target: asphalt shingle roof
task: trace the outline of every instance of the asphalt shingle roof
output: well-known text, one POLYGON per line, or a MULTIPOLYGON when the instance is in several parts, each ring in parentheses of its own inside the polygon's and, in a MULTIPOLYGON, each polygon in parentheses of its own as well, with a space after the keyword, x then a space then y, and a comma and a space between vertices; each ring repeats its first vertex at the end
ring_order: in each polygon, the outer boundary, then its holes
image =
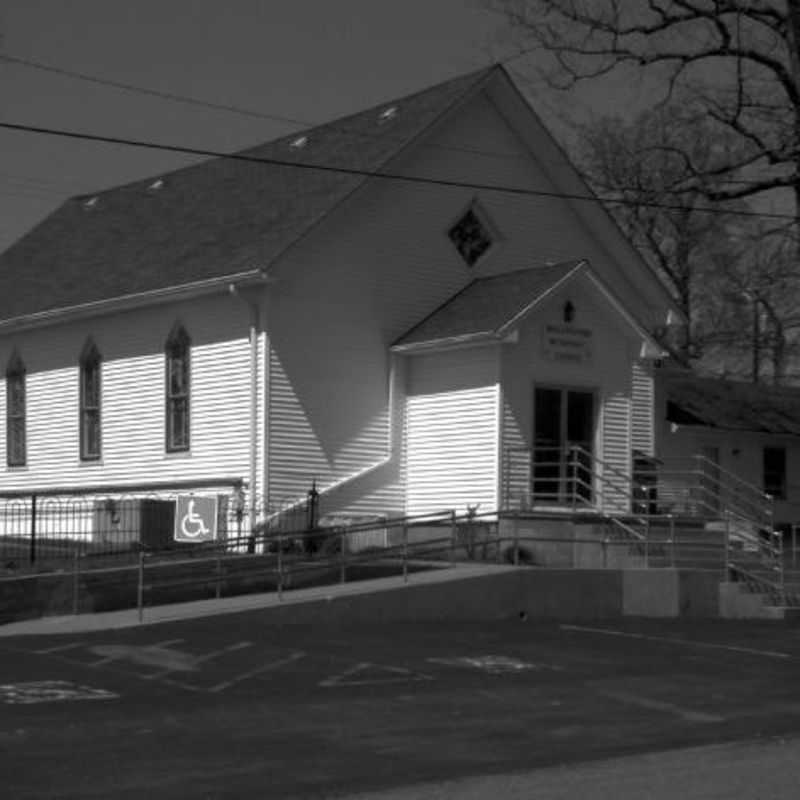
MULTIPOLYGON (((154 177, 98 193, 90 207, 86 196, 71 198, 0 256, 0 322, 32 314, 218 278, 264 268, 366 179, 357 175, 217 158, 161 175, 162 187, 153 189, 154 177)), ((500 67, 489 67, 354 115, 242 151, 247 156, 375 172, 500 67), (382 121, 380 113, 394 106, 397 113, 382 121), (304 148, 290 146, 303 135, 307 138, 304 148)))
POLYGON ((449 339, 494 334, 560 281, 581 265, 583 261, 570 261, 475 279, 426 318, 394 343, 394 347, 404 347, 412 345, 449 339))
POLYGON ((796 435, 800 435, 800 389, 788 387, 778 387, 728 380, 683 375, 667 378, 667 420, 678 424, 689 425, 704 425, 721 429, 796 435))

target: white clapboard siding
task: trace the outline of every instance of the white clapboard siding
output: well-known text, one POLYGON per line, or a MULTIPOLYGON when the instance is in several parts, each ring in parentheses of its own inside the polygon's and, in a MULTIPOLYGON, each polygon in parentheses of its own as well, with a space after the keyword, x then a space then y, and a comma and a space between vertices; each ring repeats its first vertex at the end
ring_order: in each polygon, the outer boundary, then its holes
POLYGON ((449 509, 464 513, 468 506, 480 505, 480 511, 494 511, 497 507, 498 453, 498 386, 491 385, 426 395, 415 395, 407 399, 406 444, 407 514, 415 515, 449 509))
POLYGON ((630 511, 631 440, 630 427, 631 401, 629 397, 622 393, 609 393, 604 396, 602 418, 602 459, 604 463, 602 486, 602 496, 603 510, 607 513, 626 513, 630 511))
MULTIPOLYGON (((200 299, 193 308, 161 306, 121 315, 98 318, 33 332, 19 348, 28 370, 26 381, 27 465, 21 469, 7 468, 3 451, 0 486, 5 491, 53 487, 86 488, 113 485, 137 486, 143 484, 249 478, 250 376, 250 351, 247 320, 242 318, 241 309, 227 297, 200 299), (165 365, 164 344, 175 319, 181 319, 191 339, 191 451, 184 453, 165 453, 165 365), (98 461, 81 462, 79 450, 79 354, 89 334, 93 337, 101 354, 101 406, 102 458, 98 461)), ((0 416, 5 417, 5 385, 0 380, 0 416)), ((0 440, 5 451, 4 434, 0 440)))
POLYGON ((530 504, 531 476, 531 451, 526 442, 519 420, 507 398, 503 397, 503 404, 501 434, 502 440, 502 460, 501 464, 502 474, 502 502, 505 507, 513 509, 524 509, 530 504))
MULTIPOLYGON (((359 417, 357 407, 342 404, 336 406, 337 418, 332 421, 333 433, 326 441, 307 406, 298 395, 277 354, 273 351, 270 355, 269 446, 269 504, 273 512, 303 501, 314 482, 321 495, 321 510, 323 514, 341 513, 382 514, 398 512, 402 509, 402 492, 399 475, 399 456, 391 457, 389 436, 388 385, 381 386, 380 397, 376 399, 377 414, 365 420, 359 417), (335 448, 330 445, 335 438, 335 448)), ((325 392, 322 385, 318 391, 325 392)))
POLYGON ((411 516, 449 509, 464 513, 468 506, 479 504, 482 512, 494 511, 498 507, 499 401, 499 354, 495 348, 469 348, 411 358, 409 367, 404 456, 406 484, 406 510, 411 516))
POLYGON ((633 449, 638 451, 647 456, 654 456, 654 384, 652 363, 648 361, 637 361, 633 363, 632 376, 631 444, 633 449))

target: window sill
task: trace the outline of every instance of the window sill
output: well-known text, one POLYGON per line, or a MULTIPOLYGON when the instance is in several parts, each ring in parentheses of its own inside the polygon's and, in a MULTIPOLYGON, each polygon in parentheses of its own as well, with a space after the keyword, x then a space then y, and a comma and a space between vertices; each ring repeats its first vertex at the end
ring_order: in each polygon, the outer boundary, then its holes
POLYGON ((182 459, 191 458, 192 455, 191 450, 178 450, 174 451, 166 451, 164 454, 164 458, 169 460, 174 459, 182 459))

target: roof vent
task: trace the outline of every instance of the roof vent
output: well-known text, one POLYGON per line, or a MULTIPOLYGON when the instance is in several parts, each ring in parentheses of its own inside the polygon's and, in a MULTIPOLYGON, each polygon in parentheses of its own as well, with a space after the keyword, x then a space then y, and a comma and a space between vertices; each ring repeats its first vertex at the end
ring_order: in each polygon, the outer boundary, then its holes
POLYGON ((390 106, 380 112, 379 117, 379 123, 383 123, 391 120, 395 118, 397 114, 398 110, 397 106, 390 106))
POLYGON ((307 145, 308 141, 308 136, 302 135, 290 141, 290 147, 294 149, 302 149, 307 145))
POLYGON ((84 208, 89 209, 95 207, 99 199, 96 195, 85 200, 83 204, 84 208))
POLYGON ((164 187, 164 180, 160 178, 152 182, 148 187, 151 190, 157 191, 164 187))

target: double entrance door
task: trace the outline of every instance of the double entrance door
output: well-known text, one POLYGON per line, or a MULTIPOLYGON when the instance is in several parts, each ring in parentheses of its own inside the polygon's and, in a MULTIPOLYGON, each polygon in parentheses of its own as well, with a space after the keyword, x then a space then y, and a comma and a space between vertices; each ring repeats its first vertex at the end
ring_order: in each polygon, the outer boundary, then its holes
POLYGON ((534 432, 532 462, 532 492, 534 503, 576 506, 591 505, 593 496, 593 473, 592 466, 595 431, 595 396, 593 391, 558 388, 536 387, 534 391, 534 432))

